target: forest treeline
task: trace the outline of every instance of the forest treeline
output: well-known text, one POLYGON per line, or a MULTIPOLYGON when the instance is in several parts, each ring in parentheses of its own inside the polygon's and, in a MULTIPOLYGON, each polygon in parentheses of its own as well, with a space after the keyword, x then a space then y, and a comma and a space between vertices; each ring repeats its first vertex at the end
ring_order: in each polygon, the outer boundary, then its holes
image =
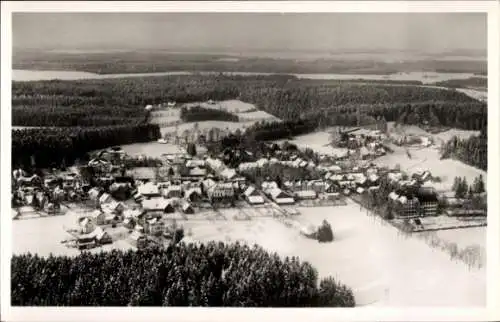
POLYGON ((64 164, 68 165, 72 164, 75 160, 85 158, 88 152, 113 146, 141 142, 146 142, 158 139, 161 135, 159 126, 151 124, 139 124, 135 125, 108 126, 94 127, 72 127, 50 128, 26 129, 12 131, 12 166, 58 167, 64 164))
POLYGON ((219 121, 223 121, 238 122, 239 120, 238 116, 232 113, 226 111, 213 108, 206 108, 199 106, 192 106, 188 107, 181 107, 180 117, 182 121, 187 122, 209 121, 210 120, 219 121))
POLYGON ((451 158, 459 160, 467 164, 481 169, 487 172, 488 162, 488 140, 486 130, 484 129, 480 131, 480 135, 472 136, 467 139, 461 139, 456 136, 452 137, 449 141, 444 144, 441 149, 441 158, 451 158))
POLYGON ((12 276, 11 281, 12 305, 21 306, 214 306, 239 307, 355 307, 355 300, 351 290, 330 277, 319 281, 316 269, 306 262, 301 262, 295 257, 281 259, 276 253, 270 254, 258 246, 209 242, 205 245, 181 244, 163 249, 157 248, 126 252, 115 250, 97 254, 83 253, 75 257, 57 256, 44 257, 28 254, 13 256, 11 263, 12 276))

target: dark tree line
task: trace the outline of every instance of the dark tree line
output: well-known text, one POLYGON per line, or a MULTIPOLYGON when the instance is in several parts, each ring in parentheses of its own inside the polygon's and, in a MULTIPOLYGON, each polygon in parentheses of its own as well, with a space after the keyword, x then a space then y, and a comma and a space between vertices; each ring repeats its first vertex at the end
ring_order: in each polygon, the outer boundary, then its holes
POLYGON ((484 127, 480 134, 480 135, 471 137, 467 139, 459 139, 456 135, 444 144, 441 150, 441 158, 454 158, 472 166, 479 168, 487 172, 488 162, 488 142, 486 130, 484 127))
POLYGON ((253 307, 354 307, 355 301, 352 291, 332 278, 322 279, 318 284, 318 273, 308 262, 300 262, 296 257, 281 259, 276 253, 270 254, 260 247, 235 244, 229 245, 212 242, 206 245, 182 244, 164 249, 154 248, 128 252, 114 251, 97 254, 84 253, 76 257, 56 256, 44 257, 28 254, 13 257, 11 264, 12 305, 21 306, 201 306, 253 307))
POLYGON ((238 116, 232 113, 222 110, 200 107, 202 106, 193 106, 189 107, 182 107, 181 109, 180 118, 185 122, 193 122, 214 120, 217 121, 225 121, 238 122, 239 120, 238 116))
POLYGON ((131 108, 99 106, 75 106, 71 107, 39 105, 13 106, 12 111, 12 124, 16 126, 58 127, 69 127, 78 126, 85 127, 106 126, 130 124, 144 122, 147 117, 147 113, 140 107, 131 108))
POLYGON ((57 167, 63 164, 70 165, 77 159, 82 159, 91 151, 119 145, 140 142, 146 142, 158 139, 161 135, 159 126, 151 124, 139 124, 137 125, 130 125, 103 127, 82 127, 60 128, 45 128, 14 130, 12 132, 12 166, 19 166, 30 167, 34 161, 36 167, 57 167))

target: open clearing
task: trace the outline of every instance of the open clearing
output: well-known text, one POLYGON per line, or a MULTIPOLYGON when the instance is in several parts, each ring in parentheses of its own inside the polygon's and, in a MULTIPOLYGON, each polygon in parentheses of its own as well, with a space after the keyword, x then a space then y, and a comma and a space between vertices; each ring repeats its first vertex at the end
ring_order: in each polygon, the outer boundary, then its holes
POLYGON ((152 158, 159 158, 162 154, 169 153, 181 153, 186 152, 177 145, 171 144, 163 144, 156 142, 147 142, 145 143, 137 143, 125 145, 121 145, 122 149, 124 150, 126 154, 133 156, 146 156, 152 158))
MULTIPOLYGON (((320 154, 332 155, 343 155, 348 152, 346 148, 338 148, 330 146, 331 139, 330 130, 325 130, 303 135, 295 136, 293 140, 288 140, 288 142, 295 144, 300 148, 309 148, 320 154)), ((286 140, 279 140, 278 143, 284 142, 286 140)))
POLYGON ((156 124, 160 124, 160 129, 163 136, 177 131, 178 135, 182 135, 183 131, 193 131, 196 125, 200 131, 207 131, 213 128, 217 128, 226 131, 233 132, 239 129, 243 131, 257 122, 262 121, 280 121, 280 119, 268 113, 259 110, 252 104, 236 100, 226 100, 224 101, 214 102, 214 105, 207 102, 195 102, 182 105, 185 106, 200 106, 206 108, 219 109, 236 114, 239 118, 239 122, 219 121, 215 121, 183 122, 180 117, 180 108, 161 110, 152 112, 152 123, 156 124))
MULTIPOLYGON (((208 218, 210 213, 190 216, 188 221, 182 220, 177 222, 185 227, 190 239, 202 242, 213 240, 228 242, 240 241, 252 244, 256 243, 271 251, 275 251, 283 256, 297 256, 302 260, 310 261, 318 270, 321 277, 330 275, 353 288, 358 305, 405 306, 473 306, 485 305, 486 289, 485 269, 468 270, 463 263, 451 261, 445 253, 431 248, 422 241, 415 238, 405 238, 398 234, 398 230, 374 217, 368 216, 353 203, 339 207, 299 208, 302 214, 294 218, 303 225, 318 224, 325 218, 332 224, 336 240, 332 243, 321 244, 301 236, 296 228, 289 228, 271 217, 254 217, 247 221, 234 220, 237 209, 220 210, 225 219, 208 218)), ((63 229, 63 225, 69 226, 77 222, 75 216, 67 215, 47 218, 13 221, 13 251, 17 254, 29 251, 43 255, 51 253, 72 255, 77 254, 77 250, 67 248, 59 242, 70 237, 63 229)), ((132 248, 125 240, 105 247, 123 249, 132 248)), ((263 210, 247 209, 248 213, 262 214, 263 210)))

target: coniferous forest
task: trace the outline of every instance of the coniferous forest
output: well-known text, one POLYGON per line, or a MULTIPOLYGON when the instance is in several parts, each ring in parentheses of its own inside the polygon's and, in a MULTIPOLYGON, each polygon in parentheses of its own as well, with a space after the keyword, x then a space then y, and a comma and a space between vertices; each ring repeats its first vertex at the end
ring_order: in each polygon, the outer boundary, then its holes
POLYGON ((115 250, 98 254, 83 253, 77 257, 53 256, 45 258, 29 254, 13 256, 11 264, 12 276, 11 280, 12 304, 23 306, 205 306, 246 307, 355 307, 354 297, 351 290, 330 277, 318 281, 318 273, 308 262, 301 262, 295 257, 282 259, 276 254, 268 253, 260 247, 235 244, 228 245, 221 243, 210 242, 206 245, 182 244, 164 249, 150 249, 123 252, 115 250))

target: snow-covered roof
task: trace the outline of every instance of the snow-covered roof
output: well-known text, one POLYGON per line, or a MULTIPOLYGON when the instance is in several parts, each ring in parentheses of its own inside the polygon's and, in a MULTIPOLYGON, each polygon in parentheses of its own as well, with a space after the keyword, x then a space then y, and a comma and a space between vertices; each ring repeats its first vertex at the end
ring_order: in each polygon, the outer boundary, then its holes
POLYGON ((253 204, 259 204, 264 203, 264 199, 263 196, 257 195, 252 195, 247 197, 249 202, 253 204))
POLYGON ((263 190, 278 189, 278 186, 276 182, 274 181, 266 181, 262 183, 261 187, 263 190))
POLYGON ((162 198, 152 198, 154 199, 144 200, 142 201, 142 205, 143 209, 152 211, 161 210, 163 211, 165 209, 171 204, 170 201, 162 198))
POLYGON ((364 189, 360 187, 359 186, 356 190, 356 191, 358 194, 362 194, 364 191, 364 189))
POLYGON ((206 160, 193 159, 192 160, 188 160, 185 165, 187 166, 185 167, 191 168, 200 167, 204 167, 206 162, 204 161, 206 160))
POLYGON ((394 192, 389 193, 388 198, 394 200, 394 201, 398 200, 399 196, 398 194, 393 191, 394 192))
POLYGON ((255 187, 251 186, 250 186, 245 190, 244 195, 248 197, 252 195, 253 195, 254 191, 255 193, 256 191, 255 187))
POLYGON ((103 193, 99 198, 99 202, 102 203, 107 203, 112 201, 113 199, 110 194, 106 193, 103 193))
POLYGON ((303 198, 308 197, 316 197, 317 195, 315 191, 311 190, 299 190, 301 191, 296 191, 295 194, 299 197, 303 198))
POLYGON ((139 194, 144 195, 158 195, 160 194, 158 186, 150 182, 149 182, 139 186, 137 189, 139 194))
POLYGON ((226 168, 219 174, 223 177, 227 179, 231 179, 238 175, 237 174, 235 170, 230 168, 226 168))

